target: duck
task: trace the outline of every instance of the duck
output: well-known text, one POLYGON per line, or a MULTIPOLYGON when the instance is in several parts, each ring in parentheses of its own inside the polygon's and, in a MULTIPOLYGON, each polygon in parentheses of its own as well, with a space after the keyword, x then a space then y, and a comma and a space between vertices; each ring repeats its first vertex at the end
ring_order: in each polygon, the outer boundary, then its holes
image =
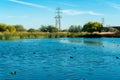
POLYGON ((36 52, 33 52, 33 54, 36 54, 36 52))
POLYGON ((72 47, 75 49, 76 49, 76 47, 72 47))
POLYGON ((116 59, 119 59, 119 57, 116 57, 116 59))
POLYGON ((74 57, 70 56, 70 60, 71 59, 74 57))
POLYGON ((14 75, 16 74, 16 71, 10 72, 13 76, 14 75))
POLYGON ((104 47, 104 45, 101 46, 104 47))

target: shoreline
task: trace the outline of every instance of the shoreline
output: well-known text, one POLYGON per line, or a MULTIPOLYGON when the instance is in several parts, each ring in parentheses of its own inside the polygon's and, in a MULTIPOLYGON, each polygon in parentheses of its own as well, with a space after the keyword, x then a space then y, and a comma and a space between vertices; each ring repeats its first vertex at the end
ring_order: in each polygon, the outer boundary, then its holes
POLYGON ((33 39, 48 38, 100 38, 104 37, 108 38, 106 37, 111 38, 120 38, 120 33, 108 32, 102 32, 100 33, 96 32, 92 33, 82 32, 77 33, 63 32, 50 33, 48 32, 18 32, 14 33, 0 33, 0 40, 12 40, 27 39, 33 39))

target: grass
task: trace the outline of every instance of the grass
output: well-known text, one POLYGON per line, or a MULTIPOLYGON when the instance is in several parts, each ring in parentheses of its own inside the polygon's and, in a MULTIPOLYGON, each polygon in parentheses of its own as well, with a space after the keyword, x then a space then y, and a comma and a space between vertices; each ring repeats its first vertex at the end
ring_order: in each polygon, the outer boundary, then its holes
POLYGON ((41 32, 17 32, 15 33, 0 33, 0 40, 10 40, 23 39, 30 39, 43 38, 56 38, 67 37, 67 34, 65 33, 55 33, 41 32))
POLYGON ((54 33, 44 32, 17 32, 13 33, 5 32, 4 33, 0 33, 0 40, 10 40, 25 39, 29 39, 44 38, 70 38, 85 37, 95 38, 98 37, 116 37, 116 36, 120 37, 120 34, 115 35, 115 33, 106 33, 104 32, 100 33, 91 33, 93 34, 86 32, 73 33, 67 32, 58 32, 54 33))

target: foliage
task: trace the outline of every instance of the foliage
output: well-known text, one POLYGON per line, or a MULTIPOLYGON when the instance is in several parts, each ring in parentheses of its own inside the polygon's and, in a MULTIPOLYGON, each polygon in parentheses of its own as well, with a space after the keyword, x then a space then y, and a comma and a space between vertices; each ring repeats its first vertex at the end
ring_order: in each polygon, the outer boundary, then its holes
POLYGON ((1 23, 0 24, 0 32, 16 32, 16 30, 14 26, 1 23))
POLYGON ((101 23, 97 22, 90 22, 86 23, 83 27, 83 31, 88 32, 96 32, 94 31, 98 32, 102 32, 101 31, 103 27, 103 25, 101 23))
POLYGON ((76 26, 74 25, 72 25, 70 26, 68 31, 71 32, 81 32, 81 28, 82 29, 80 25, 76 26))
POLYGON ((0 26, 0 32, 3 32, 7 30, 6 27, 7 29, 7 25, 1 23, 0 26))
POLYGON ((47 27, 43 25, 39 28, 39 31, 43 32, 47 32, 47 27))
POLYGON ((63 29, 62 32, 68 32, 68 29, 63 29))
POLYGON ((14 25, 16 29, 17 32, 22 32, 27 30, 21 25, 14 25))
POLYGON ((30 32, 36 32, 36 30, 32 28, 31 28, 27 31, 30 32))
POLYGON ((16 32, 16 28, 14 26, 8 25, 7 28, 8 31, 11 32, 16 32))
POLYGON ((58 28, 55 27, 51 25, 48 25, 47 28, 48 32, 58 32, 58 28))
POLYGON ((58 32, 58 28, 55 27, 51 25, 45 26, 42 25, 39 30, 39 31, 44 32, 58 32))

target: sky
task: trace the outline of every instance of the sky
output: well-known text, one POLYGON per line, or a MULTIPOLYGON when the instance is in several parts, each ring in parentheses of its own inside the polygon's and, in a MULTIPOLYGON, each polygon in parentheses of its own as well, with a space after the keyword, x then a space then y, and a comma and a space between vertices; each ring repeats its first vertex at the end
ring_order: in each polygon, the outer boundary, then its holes
POLYGON ((56 8, 61 8, 61 17, 62 15, 61 22, 61 28, 64 29, 68 28, 71 25, 79 25, 83 26, 86 23, 90 21, 95 21, 102 22, 102 18, 104 18, 104 26, 110 25, 111 26, 120 26, 120 0, 0 0, 0 23, 2 23, 14 25, 19 24, 23 25, 26 29, 33 28, 37 29, 40 28, 41 25, 55 25, 56 8))

